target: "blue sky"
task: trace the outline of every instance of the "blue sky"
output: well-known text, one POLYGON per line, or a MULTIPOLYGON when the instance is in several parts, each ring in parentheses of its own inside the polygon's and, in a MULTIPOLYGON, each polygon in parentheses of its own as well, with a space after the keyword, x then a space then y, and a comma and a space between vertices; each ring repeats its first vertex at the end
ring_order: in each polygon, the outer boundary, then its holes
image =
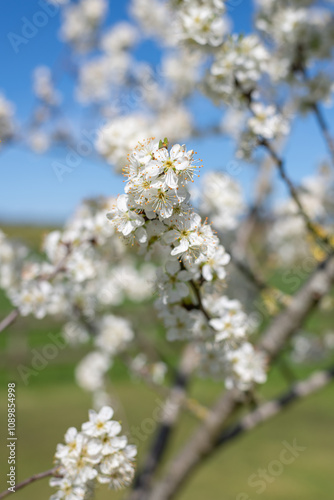
MULTIPOLYGON (((56 160, 63 161, 65 154, 64 150, 53 150, 41 156, 35 154, 22 147, 13 145, 5 148, 0 154, 0 222, 33 223, 59 223, 69 216, 83 198, 92 196, 117 194, 123 190, 123 179, 113 174, 111 168, 102 161, 97 161, 86 157, 72 173, 65 176, 62 183, 58 182, 51 164, 56 160)), ((10 32, 20 35, 26 18, 30 21, 41 8, 39 0, 16 0, 11 2, 2 2, 0 22, 0 41, 2 70, 0 76, 0 89, 8 99, 15 103, 18 122, 25 124, 33 108, 34 100, 31 90, 31 77, 33 69, 39 65, 56 67, 64 51, 64 47, 59 41, 57 35, 59 28, 59 13, 48 19, 48 23, 43 27, 39 28, 37 34, 25 44, 20 45, 16 54, 8 38, 10 32)), ((287 167, 291 177, 297 181, 302 177, 311 173, 319 161, 327 157, 326 149, 313 119, 311 116, 305 120, 297 120, 286 148, 287 167)), ((226 166, 233 158, 233 146, 228 140, 215 137, 186 143, 197 151, 207 167, 216 169, 226 166)), ((229 13, 236 31, 245 32, 250 31, 252 12, 252 0, 242 0, 239 4, 234 0, 230 4, 229 13)), ((127 18, 127 1, 109 1, 108 23, 112 23, 127 18)), ((203 126, 202 116, 209 122, 221 113, 201 98, 192 105, 203 126)), ((160 54, 151 42, 143 42, 137 50, 137 56, 155 63, 160 54)), ((67 112, 75 116, 78 111, 71 98, 72 84, 65 76, 61 82, 66 104, 67 112)), ((245 190, 247 198, 251 200, 251 182, 254 170, 249 165, 242 165, 239 178, 245 190)), ((334 126, 334 112, 325 110, 326 120, 334 126)))

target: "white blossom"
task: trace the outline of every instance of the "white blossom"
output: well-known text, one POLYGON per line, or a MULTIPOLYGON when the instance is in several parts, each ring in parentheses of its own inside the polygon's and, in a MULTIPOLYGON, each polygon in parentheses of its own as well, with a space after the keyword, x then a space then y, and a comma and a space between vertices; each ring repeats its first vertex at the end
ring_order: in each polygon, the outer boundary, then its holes
POLYGON ((58 444, 55 456, 56 466, 61 476, 50 479, 50 485, 58 489, 57 493, 51 496, 50 500, 66 499, 70 500, 85 499, 95 481, 104 484, 108 484, 111 488, 118 489, 130 484, 134 475, 134 460, 136 453, 136 446, 128 445, 126 436, 120 436, 121 426, 119 422, 111 420, 113 413, 112 407, 105 406, 97 413, 91 409, 89 413, 89 421, 83 424, 80 432, 72 426, 65 435, 65 444, 58 444))

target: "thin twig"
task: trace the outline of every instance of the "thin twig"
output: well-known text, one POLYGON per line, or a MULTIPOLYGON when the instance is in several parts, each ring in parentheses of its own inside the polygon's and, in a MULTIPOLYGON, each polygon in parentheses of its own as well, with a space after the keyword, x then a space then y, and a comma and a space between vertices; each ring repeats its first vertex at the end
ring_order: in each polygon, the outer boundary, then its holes
POLYGON ((295 202, 299 210, 300 214, 303 218, 305 222, 307 228, 312 234, 315 239, 322 247, 325 245, 325 249, 328 254, 333 248, 329 238, 320 234, 316 227, 310 218, 307 214, 301 202, 297 191, 294 185, 288 176, 285 169, 284 163, 281 157, 279 157, 269 141, 262 137, 259 140, 259 144, 263 146, 268 152, 275 163, 277 165, 280 176, 287 186, 289 190, 291 196, 295 202))
POLYGON ((18 309, 15 309, 8 314, 8 316, 3 319, 0 323, 0 333, 6 329, 9 326, 18 318, 19 314, 19 313, 18 309))
POLYGON ((190 280, 190 282, 189 282, 196 296, 197 302, 198 302, 197 306, 199 310, 201 310, 204 315, 209 322, 211 318, 210 316, 204 307, 202 301, 200 290, 196 283, 195 284, 194 280, 190 280))
MULTIPOLYGON (((15 493, 19 490, 32 483, 50 476, 55 476, 58 469, 58 467, 55 467, 51 469, 34 475, 27 479, 21 482, 15 486, 15 493)), ((0 495, 0 499, 4 498, 8 495, 12 494, 12 491, 8 490, 4 490, 0 495)))
POLYGON ((293 403, 321 389, 333 380, 334 376, 334 367, 327 370, 315 372, 307 379, 296 383, 286 392, 279 397, 271 401, 265 403, 241 419, 239 423, 233 425, 225 430, 221 434, 216 442, 216 448, 220 447, 235 438, 259 425, 261 423, 273 417, 288 407, 293 403))
MULTIPOLYGON (((283 159, 277 154, 270 141, 268 141, 264 136, 258 136, 258 144, 261 145, 267 150, 278 169, 280 176, 287 186, 291 196, 295 202, 299 210, 300 214, 304 220, 307 228, 314 238, 321 246, 325 245, 326 253, 329 253, 334 249, 329 238, 320 234, 315 225, 307 214, 300 200, 299 195, 294 185, 286 173, 283 159)), ((249 110, 253 115, 254 113, 252 108, 253 100, 252 92, 245 92, 242 87, 238 79, 235 76, 235 84, 243 96, 247 104, 249 110)))
MULTIPOLYGON (((316 101, 310 106, 313 112, 318 124, 321 131, 327 147, 331 160, 334 166, 334 141, 332 137, 327 123, 319 105, 316 101)), ((299 68, 303 76, 305 83, 309 83, 309 77, 307 71, 305 67, 299 68)))

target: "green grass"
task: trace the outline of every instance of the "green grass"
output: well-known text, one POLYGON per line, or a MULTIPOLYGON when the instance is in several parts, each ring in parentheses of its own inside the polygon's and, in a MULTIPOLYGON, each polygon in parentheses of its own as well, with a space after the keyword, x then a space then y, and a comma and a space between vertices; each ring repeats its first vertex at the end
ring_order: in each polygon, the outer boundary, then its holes
MULTIPOLYGON (((258 498, 257 489, 248 484, 250 476, 256 474, 259 469, 267 469, 271 462, 278 459, 283 448, 283 440, 292 443, 294 439, 306 448, 294 462, 285 466, 281 474, 270 483, 262 494, 262 498, 273 500, 327 500, 332 497, 333 485, 334 442, 333 423, 334 408, 333 387, 329 386, 320 392, 290 408, 285 412, 220 450, 196 471, 179 496, 180 500, 253 500, 258 498)), ((76 364, 85 354, 87 346, 79 349, 67 348, 59 351, 58 355, 43 369, 31 376, 27 387, 21 379, 17 369, 19 365, 30 366, 34 353, 41 351, 48 341, 48 334, 58 335, 62 325, 49 318, 39 321, 29 318, 20 318, 8 331, 0 336, 0 491, 6 488, 7 459, 6 438, 6 383, 11 380, 17 380, 17 481, 21 480, 33 474, 50 468, 57 443, 62 441, 65 432, 69 426, 80 426, 87 418, 87 412, 91 405, 90 395, 79 389, 74 383, 74 369, 76 364)), ((116 362, 110 373, 110 390, 116 415, 130 439, 134 429, 145 425, 145 419, 151 418, 162 397, 140 383, 130 380, 121 362, 116 362)), ((167 462, 189 437, 198 424, 194 417, 186 413, 172 438, 166 459, 167 462)), ((190 396, 209 406, 218 396, 222 389, 222 384, 198 379, 192 384, 190 396)), ((141 330, 149 337, 159 334, 161 348, 165 349, 161 330, 151 325, 151 317, 146 311, 126 305, 123 313, 136 318, 141 330)), ((52 494, 46 479, 16 493, 15 500, 46 500, 52 494)), ((262 388, 259 395, 261 399, 272 397, 287 389, 287 385, 277 365, 270 374, 269 383, 262 388)), ((315 331, 331 328, 333 321, 333 312, 312 313, 307 325, 315 331)), ((96 496, 96 500, 118 499, 124 497, 124 492, 119 493, 100 488, 96 496)), ((139 463, 142 459, 154 432, 153 428, 150 433, 146 433, 139 446, 139 463)), ((0 318, 4 317, 11 309, 10 303, 0 294, 0 318)), ((308 366, 297 366, 292 368, 298 378, 306 377, 310 370, 308 366)), ((34 248, 38 249, 40 229, 27 234, 34 248)), ((175 365, 179 349, 168 346, 168 356, 175 365)), ((11 234, 16 236, 22 232, 13 228, 11 234)), ((318 367, 329 364, 328 360, 318 367)))

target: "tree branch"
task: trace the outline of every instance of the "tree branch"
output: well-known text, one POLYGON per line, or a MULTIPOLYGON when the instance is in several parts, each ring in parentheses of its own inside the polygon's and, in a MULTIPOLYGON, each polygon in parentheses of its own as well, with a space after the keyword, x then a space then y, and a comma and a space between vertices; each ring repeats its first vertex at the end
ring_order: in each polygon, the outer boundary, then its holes
POLYGON ((272 144, 265 138, 261 137, 259 140, 259 144, 263 146, 268 152, 278 168, 279 173, 281 178, 285 183, 289 190, 290 194, 297 206, 299 210, 300 214, 303 218, 306 226, 309 231, 313 236, 318 243, 323 247, 326 253, 330 253, 333 249, 330 240, 327 236, 320 234, 315 225, 307 214, 301 202, 297 191, 294 185, 288 176, 286 172, 283 160, 278 155, 272 146, 272 144))
MULTIPOLYGON (((207 418, 184 447, 176 458, 172 460, 166 474, 153 490, 149 500, 167 500, 173 498, 193 470, 214 450, 216 441, 220 435, 222 427, 237 407, 241 395, 240 391, 227 391, 218 401, 207 418)), ((258 347, 268 354, 270 360, 277 356, 287 340, 300 326, 307 316, 314 308, 322 297, 328 293, 334 281, 334 258, 330 257, 317 268, 303 287, 298 291, 284 311, 274 318, 272 323, 263 335, 258 347)))
POLYGON ((190 282, 189 282, 195 294, 197 301, 198 302, 197 307, 204 315, 208 322, 211 318, 207 311, 205 309, 203 305, 200 291, 199 287, 197 285, 194 280, 190 280, 190 282))
POLYGON ((9 315, 3 319, 0 323, 0 333, 3 331, 15 321, 19 315, 19 313, 18 309, 14 309, 11 313, 7 314, 9 315))
MULTIPOLYGON (((288 176, 285 169, 284 161, 277 153, 269 140, 262 136, 258 136, 259 145, 263 146, 268 152, 271 158, 277 167, 282 180, 284 181, 289 191, 291 196, 295 202, 304 221, 308 230, 322 247, 325 246, 326 253, 330 253, 333 249, 330 239, 326 236, 320 234, 317 228, 308 215, 303 206, 300 200, 299 195, 294 185, 288 176)), ((234 78, 236 88, 241 92, 247 104, 249 111, 254 114, 252 107, 253 99, 252 92, 245 92, 242 87, 238 79, 234 78)))
MULTIPOLYGON (((328 124, 327 123, 319 105, 317 102, 314 102, 311 107, 323 136, 330 156, 334 166, 334 141, 330 133, 328 124)), ((306 69, 303 65, 299 70, 300 70, 303 76, 305 83, 309 83, 309 77, 306 69)))
POLYGON ((275 317, 263 336, 258 347, 266 352, 272 360, 278 355, 285 343, 304 321, 309 313, 313 310, 320 300, 329 292, 334 281, 334 257, 332 255, 319 265, 306 283, 291 299, 288 307, 275 317))
POLYGON ((328 370, 315 372, 307 379, 296 383, 286 392, 279 397, 271 401, 266 402, 258 408, 241 419, 240 422, 228 428, 221 434, 216 442, 216 448, 219 448, 223 445, 244 433, 254 428, 263 422, 275 416, 283 410, 287 408, 293 403, 321 389, 333 380, 334 376, 334 366, 328 370))
POLYGON ((237 407, 238 397, 241 394, 237 391, 228 391, 222 395, 202 425, 188 442, 175 459, 171 463, 166 474, 160 482, 156 485, 148 499, 151 500, 166 500, 174 497, 191 473, 213 450, 223 424, 230 416, 237 407))

